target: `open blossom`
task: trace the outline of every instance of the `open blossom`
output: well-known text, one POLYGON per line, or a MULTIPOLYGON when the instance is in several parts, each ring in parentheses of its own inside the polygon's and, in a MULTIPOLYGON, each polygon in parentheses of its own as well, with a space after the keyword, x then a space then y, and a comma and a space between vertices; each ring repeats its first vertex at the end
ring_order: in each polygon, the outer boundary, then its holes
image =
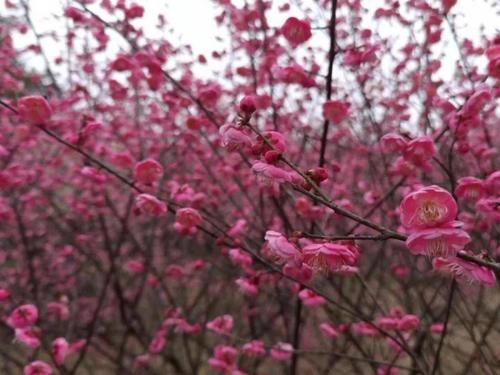
POLYGON ((471 241, 470 237, 464 230, 448 225, 449 226, 423 229, 413 233, 407 238, 406 243, 410 251, 414 254, 421 254, 433 257, 447 257, 456 254, 458 251, 463 250, 464 246, 471 241))
POLYGON ((500 196, 500 170, 497 170, 489 175, 485 180, 485 186, 489 193, 494 196, 500 196))
POLYGON ((29 327, 25 328, 21 328, 15 329, 15 339, 28 347, 32 349, 37 349, 40 345, 40 334, 41 332, 39 328, 35 327, 29 327))
POLYGON ((475 283, 475 282, 484 284, 490 286, 495 285, 496 279, 494 272, 489 268, 455 257, 449 257, 447 258, 435 258, 432 262, 434 269, 450 274, 455 277, 458 281, 462 282, 475 283))
POLYGON ((473 117, 479 114, 482 109, 493 99, 492 94, 490 89, 486 87, 482 87, 476 91, 469 97, 464 105, 460 111, 459 114, 464 117, 473 117))
POLYGON ((257 285, 251 281, 246 278, 238 278, 235 282, 240 289, 245 295, 249 297, 253 297, 257 295, 258 291, 257 285))
POLYGON ((489 219, 493 221, 500 222, 500 197, 496 198, 484 198, 479 200, 476 204, 476 209, 485 216, 489 219))
POLYGON ((407 141, 404 137, 398 134, 394 133, 388 133, 383 136, 380 140, 380 144, 383 151, 388 152, 399 152, 405 149, 408 142, 407 141))
POLYGON ((344 64, 352 67, 356 67, 364 63, 376 61, 376 53, 379 48, 379 44, 369 44, 359 48, 350 48, 344 53, 343 62, 344 64))
POLYGON ((420 189, 407 195, 403 200, 400 206, 400 218, 403 225, 410 229, 422 229, 436 226, 450 222, 455 219, 458 210, 457 205, 450 193, 438 186, 432 185, 420 189))
POLYGON ((289 17, 285 22, 281 28, 282 35, 293 45, 301 44, 308 40, 311 36, 311 27, 308 21, 304 20, 300 20, 295 17, 289 17))
POLYGON ((483 181, 474 177, 469 176, 458 179, 456 188, 455 193, 457 197, 465 200, 474 202, 481 198, 485 195, 485 187, 483 181))
POLYGON ((167 211, 167 207, 166 204, 155 197, 149 194, 139 194, 135 199, 136 212, 140 214, 144 214, 152 216, 159 217, 165 215, 167 211))
POLYGON ((244 219, 238 219, 236 222, 226 233, 227 236, 230 237, 236 238, 237 237, 245 230, 247 225, 247 221, 244 219))
POLYGON ((174 229, 182 234, 195 234, 197 230, 197 226, 201 224, 203 219, 197 210, 193 208, 181 208, 176 211, 176 220, 174 224, 174 229))
POLYGON ((38 310, 36 306, 31 304, 26 304, 16 308, 9 316, 6 321, 9 326, 13 328, 25 328, 33 325, 37 321, 38 317, 38 310))
POLYGON ((230 315, 226 314, 218 317, 211 321, 207 323, 206 328, 218 334, 225 334, 231 332, 233 328, 233 317, 230 315))
POLYGON ((229 250, 229 256, 232 262, 239 265, 243 268, 248 267, 252 264, 252 257, 238 248, 234 248, 234 249, 229 250))
POLYGON ((21 118, 27 122, 32 125, 42 125, 48 121, 52 115, 52 110, 47 100, 41 96, 28 96, 21 98, 18 102, 18 111, 21 118))
POLYGON ((287 276, 300 282, 304 283, 308 281, 312 278, 313 274, 313 269, 305 263, 299 264, 288 263, 283 266, 283 273, 287 276))
POLYGON ((52 351, 52 354, 57 365, 62 365, 64 362, 66 357, 69 352, 69 344, 65 338, 61 337, 55 339, 52 343, 51 347, 52 351))
POLYGON ((416 329, 420 324, 420 320, 416 315, 408 314, 400 318, 398 322, 398 327, 397 325, 398 330, 405 332, 406 331, 412 331, 416 329))
POLYGON ((404 158, 409 161, 416 165, 420 165, 430 159, 436 154, 436 150, 433 139, 427 136, 414 139, 406 144, 403 154, 404 158))
POLYGON ((264 177, 272 181, 279 183, 292 182, 292 174, 279 167, 267 163, 261 162, 257 162, 252 165, 252 170, 260 176, 264 177))
POLYGON ((267 231, 265 235, 265 239, 267 242, 267 248, 270 252, 272 256, 277 257, 278 259, 287 263, 299 264, 302 258, 302 255, 299 249, 284 236, 281 233, 273 231, 267 231))
POLYGON ((342 266, 349 265, 354 265, 357 263, 359 256, 359 252, 355 247, 337 243, 316 243, 305 246, 302 250, 304 262, 314 268, 326 271, 338 271, 342 266))
POLYGON ((348 116, 349 112, 349 107, 350 107, 349 103, 344 102, 335 100, 328 100, 323 105, 323 113, 324 117, 333 123, 337 124, 341 122, 348 116))
POLYGON ((299 292, 299 297, 302 301, 305 306, 318 306, 322 305, 326 303, 326 301, 323 297, 316 294, 316 293, 309 289, 304 289, 299 292))
POLYGON ((288 84, 297 84, 307 88, 313 87, 315 85, 315 81, 309 76, 307 74, 301 66, 297 64, 292 64, 285 66, 276 66, 273 68, 273 72, 277 79, 281 82, 288 84))
POLYGON ((157 182, 160 178, 163 172, 163 168, 156 160, 152 159, 146 159, 137 163, 134 168, 134 177, 135 181, 145 185, 152 185, 157 182))
POLYGON ((250 147, 252 143, 250 136, 241 129, 231 124, 227 124, 220 127, 219 132, 221 139, 222 146, 227 148, 230 151, 238 149, 236 148, 250 147))
POLYGON ((238 353, 237 349, 233 347, 224 345, 217 345, 214 349, 214 353, 212 357, 208 360, 209 365, 216 370, 227 374, 231 374, 230 370, 231 371, 236 369, 236 361, 238 353))
POLYGON ((33 362, 24 367, 23 374, 26 375, 52 375, 53 373, 52 369, 47 363, 43 361, 38 360, 33 362))
POLYGON ((242 346, 242 352, 247 355, 255 357, 261 357, 265 355, 266 353, 263 342, 259 340, 252 340, 242 346))

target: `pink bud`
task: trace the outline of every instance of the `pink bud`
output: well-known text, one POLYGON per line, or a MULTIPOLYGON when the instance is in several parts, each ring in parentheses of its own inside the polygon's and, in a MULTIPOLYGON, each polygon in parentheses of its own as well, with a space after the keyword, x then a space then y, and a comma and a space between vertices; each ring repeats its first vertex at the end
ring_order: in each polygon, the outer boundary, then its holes
POLYGON ((32 125, 43 125, 49 120, 52 115, 52 110, 47 100, 41 96, 27 96, 22 98, 18 102, 18 108, 19 114, 23 120, 27 122, 32 125))
POLYGON ((249 115, 253 114, 256 110, 256 105, 254 97, 250 95, 246 95, 248 96, 243 97, 239 105, 240 109, 244 114, 249 115))

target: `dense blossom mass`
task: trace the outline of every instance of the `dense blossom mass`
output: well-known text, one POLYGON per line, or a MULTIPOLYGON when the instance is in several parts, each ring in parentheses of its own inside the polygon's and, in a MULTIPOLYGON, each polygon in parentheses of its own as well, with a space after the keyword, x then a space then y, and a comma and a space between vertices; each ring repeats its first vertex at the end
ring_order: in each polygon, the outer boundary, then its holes
POLYGON ((473 6, 485 10, 484 17, 470 13, 470 2, 453 0, 299 0, 198 0, 187 22, 202 38, 207 31, 194 20, 204 5, 213 10, 218 35, 205 43, 206 53, 178 38, 172 20, 175 1, 82 0, 51 4, 48 17, 34 0, 4 0, 0 6, 0 313, 1 317, 0 373, 34 375, 75 374, 370 374, 499 374, 498 278, 500 266, 500 33, 487 16, 500 13, 500 4, 490 0, 476 0, 473 6))

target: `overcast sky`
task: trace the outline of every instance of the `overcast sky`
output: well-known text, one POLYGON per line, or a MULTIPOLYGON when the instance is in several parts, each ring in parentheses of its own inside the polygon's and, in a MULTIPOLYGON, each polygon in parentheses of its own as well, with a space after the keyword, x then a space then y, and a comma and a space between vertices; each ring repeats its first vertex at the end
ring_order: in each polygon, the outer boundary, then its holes
MULTIPOLYGON (((142 22, 148 35, 166 38, 174 44, 180 40, 186 44, 190 44, 195 54, 202 53, 208 55, 214 50, 226 47, 225 43, 216 42, 216 35, 224 36, 223 31, 219 30, 214 19, 216 11, 212 0, 133 0, 137 3, 144 5, 146 12, 142 22), (164 30, 164 35, 158 35, 155 27, 158 14, 164 14, 175 33, 164 30)), ((453 13, 468 15, 458 19, 459 33, 461 38, 468 37, 476 39, 480 25, 486 25, 487 33, 492 36, 500 27, 500 18, 497 7, 496 14, 492 6, 497 0, 459 0, 453 13)), ((30 0, 31 14, 34 25, 39 33, 57 30, 61 33, 65 31, 55 16, 61 15, 65 4, 71 4, 71 0, 30 0)), ((289 15, 303 16, 296 8, 292 7, 292 12, 287 14, 271 12, 269 16, 269 22, 271 26, 280 26, 289 15)), ((44 44, 44 50, 52 60, 63 51, 64 43, 57 44, 47 40, 44 44)), ((447 52, 449 61, 443 63, 452 66, 458 55, 456 47, 452 46, 447 52)), ((33 42, 33 40, 24 36, 15 39, 17 45, 22 46, 33 42)), ((384 0, 370 0, 370 10, 374 11, 378 6, 383 4, 384 0)), ((4 3, 0 0, 0 14, 6 14, 4 3)), ((288 1, 282 0, 275 0, 272 5, 280 5, 288 1)), ((26 62, 31 65, 37 65, 39 61, 35 59, 26 62)), ((313 3, 313 0, 303 0, 302 4, 313 3)), ((449 37, 449 32, 446 26, 444 38, 449 37)), ((115 48, 120 49, 119 41, 115 41, 115 48)), ((388 29, 388 34, 394 34, 394 30, 388 29)), ((239 0, 233 0, 233 3, 242 2, 239 0)), ((288 3, 294 5, 294 1, 288 3)), ((321 21, 313 20, 313 23, 321 21)))

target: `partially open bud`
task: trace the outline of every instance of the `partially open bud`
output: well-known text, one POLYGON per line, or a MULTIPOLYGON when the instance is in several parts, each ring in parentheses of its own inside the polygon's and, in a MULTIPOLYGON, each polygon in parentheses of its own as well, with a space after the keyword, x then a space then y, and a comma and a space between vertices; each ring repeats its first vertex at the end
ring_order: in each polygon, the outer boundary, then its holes
POLYGON ((241 112, 246 115, 252 115, 256 110, 256 105, 254 97, 250 95, 247 95, 241 100, 239 105, 240 109, 241 112))
POLYGON ((307 175, 316 183, 319 184, 324 181, 328 178, 328 174, 325 168, 319 167, 318 168, 314 168, 307 171, 307 175))

